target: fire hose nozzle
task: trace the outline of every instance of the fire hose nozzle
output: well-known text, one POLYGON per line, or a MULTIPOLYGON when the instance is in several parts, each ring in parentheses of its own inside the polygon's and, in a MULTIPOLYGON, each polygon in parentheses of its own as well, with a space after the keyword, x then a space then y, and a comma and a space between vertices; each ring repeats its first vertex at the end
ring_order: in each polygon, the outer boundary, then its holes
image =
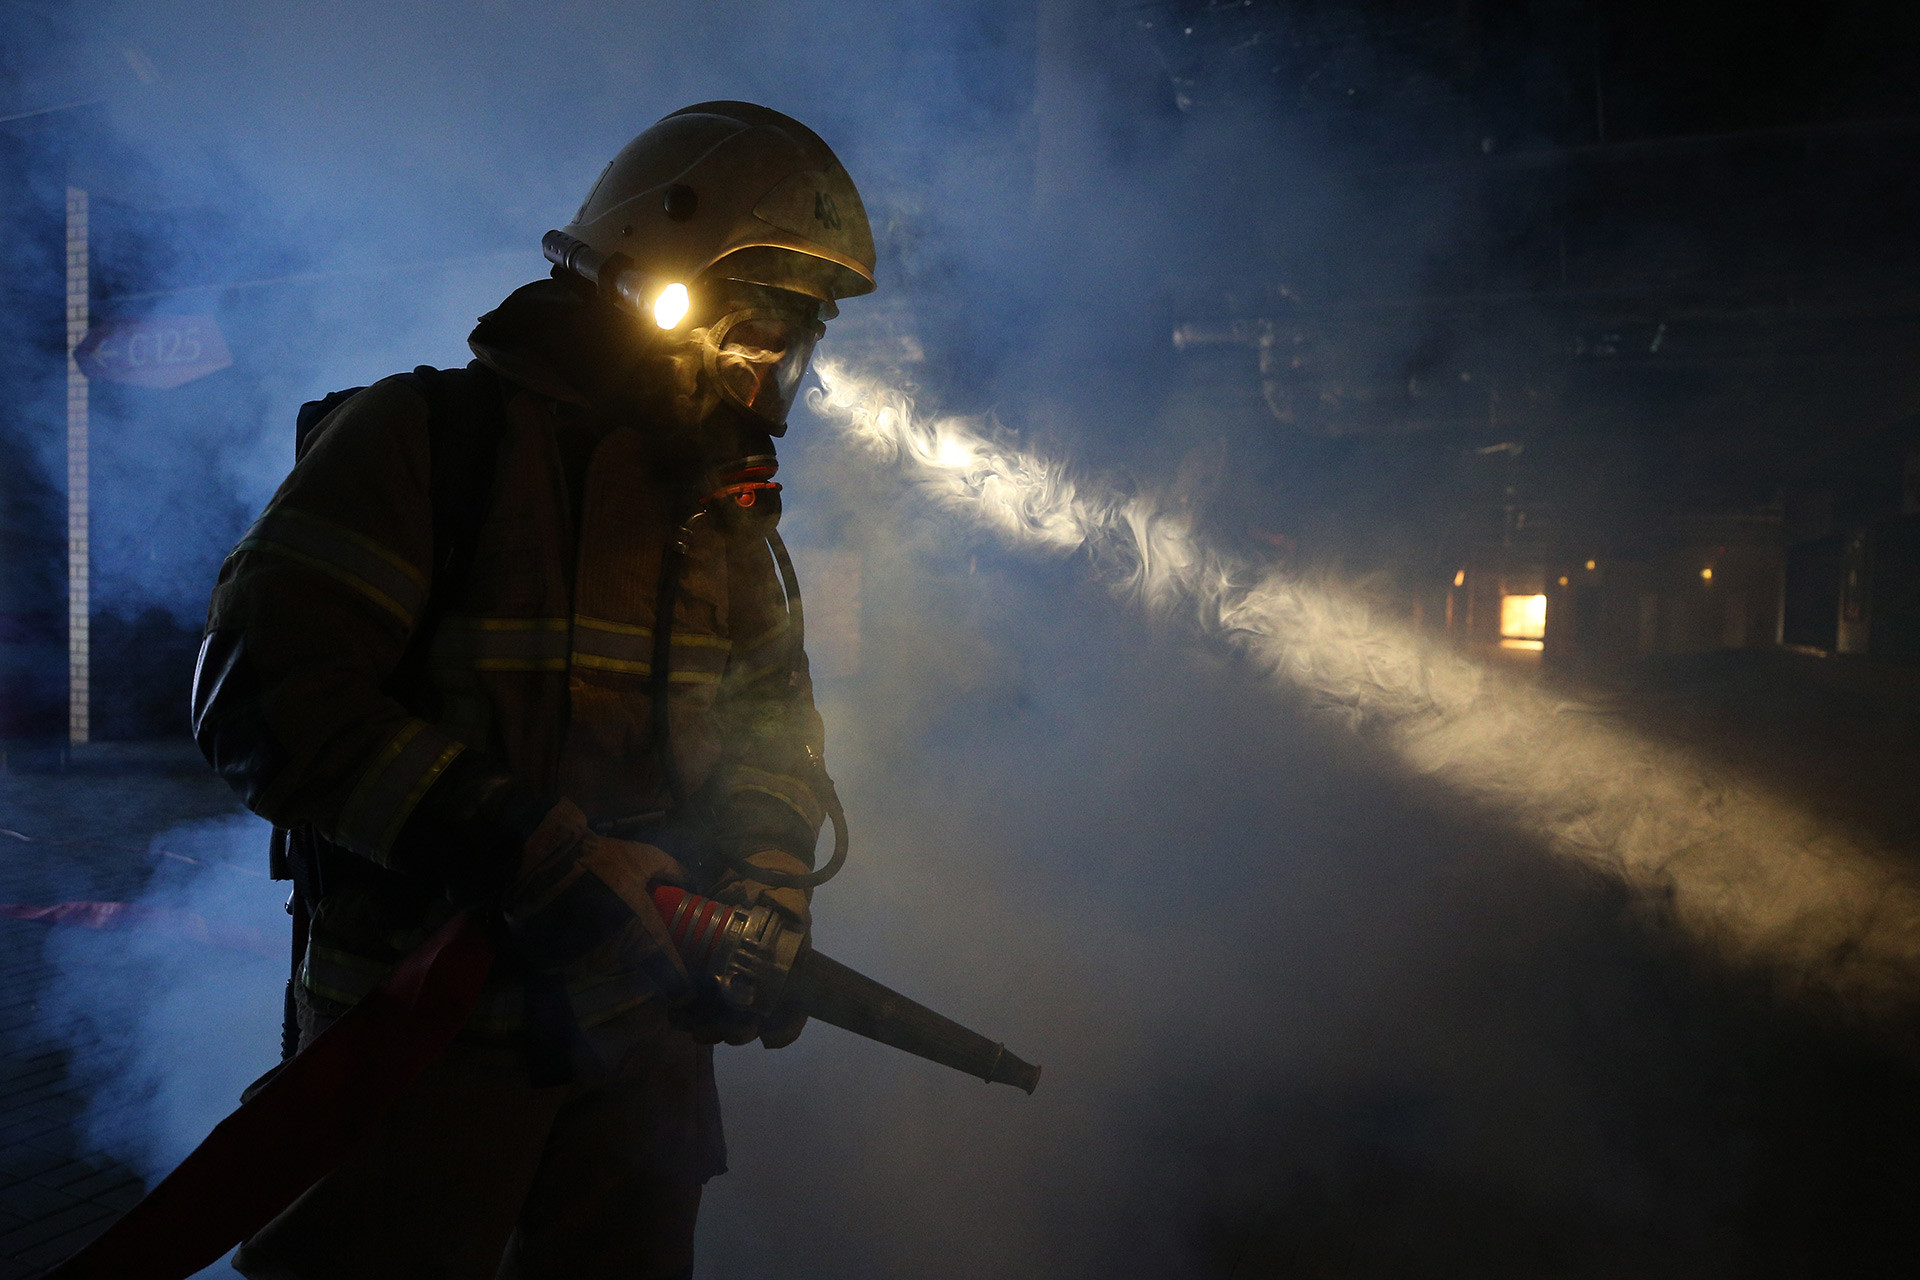
POLYGON ((763 1012, 785 1003, 814 1018, 993 1083, 1005 1083, 1033 1094, 1042 1068, 1026 1062, 996 1043, 805 945, 805 937, 772 908, 730 906, 670 885, 655 887, 652 896, 691 975, 714 984, 730 1007, 763 1012))

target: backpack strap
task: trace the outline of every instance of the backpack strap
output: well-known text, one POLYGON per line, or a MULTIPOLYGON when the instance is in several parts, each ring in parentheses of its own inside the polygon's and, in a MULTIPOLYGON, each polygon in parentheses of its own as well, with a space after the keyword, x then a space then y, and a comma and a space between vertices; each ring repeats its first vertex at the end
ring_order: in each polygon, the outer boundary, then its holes
POLYGON ((476 360, 465 369, 441 370, 422 365, 403 377, 421 393, 429 408, 429 497, 432 513, 432 563, 428 599, 392 681, 392 688, 417 698, 426 693, 430 647, 439 622, 466 599, 481 528, 493 502, 499 445, 505 431, 504 407, 509 389, 491 369, 476 360))
MULTIPOLYGON (((430 501, 433 523, 432 587, 423 624, 452 584, 464 592, 479 532, 491 501, 498 444, 504 432, 504 404, 509 390, 495 372, 476 360, 463 369, 443 370, 424 365, 398 377, 412 385, 427 402, 429 413, 430 501)), ((340 406, 367 388, 354 386, 302 404, 296 416, 295 462, 305 457, 317 426, 340 406)))
POLYGON ((314 429, 339 406, 360 393, 366 387, 353 387, 332 392, 318 400, 303 403, 297 413, 295 439, 295 463, 304 457, 311 442, 314 429))

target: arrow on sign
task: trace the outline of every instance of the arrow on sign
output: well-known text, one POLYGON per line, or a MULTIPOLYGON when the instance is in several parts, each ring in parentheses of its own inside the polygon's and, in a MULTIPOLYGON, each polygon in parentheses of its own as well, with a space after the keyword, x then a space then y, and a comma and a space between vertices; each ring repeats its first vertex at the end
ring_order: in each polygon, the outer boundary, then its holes
POLYGON ((74 352, 76 361, 87 378, 156 389, 171 389, 230 366, 234 360, 213 316, 170 315, 131 319, 106 319, 93 326, 74 352))

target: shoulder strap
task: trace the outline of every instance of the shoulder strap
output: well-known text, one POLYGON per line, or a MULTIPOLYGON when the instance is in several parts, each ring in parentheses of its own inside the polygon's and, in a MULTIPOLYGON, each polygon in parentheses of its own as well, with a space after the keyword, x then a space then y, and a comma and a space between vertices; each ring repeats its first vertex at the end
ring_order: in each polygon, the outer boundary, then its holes
POLYGON ((423 365, 403 376, 421 392, 429 407, 429 499, 432 510, 433 559, 428 600, 395 674, 394 689, 417 696, 425 690, 430 646, 439 621, 466 597, 481 527, 492 503, 498 447, 505 430, 504 409, 507 389, 494 372, 476 361, 466 369, 442 370, 423 365))
MULTIPOLYGON (((433 515, 434 593, 439 594, 444 583, 465 583, 477 537, 491 498, 497 446, 504 429, 505 386, 492 370, 475 360, 466 369, 444 370, 424 365, 400 376, 421 393, 429 408, 430 500, 433 515)), ((353 386, 301 405, 296 419, 295 458, 301 460, 310 445, 315 428, 337 408, 367 388, 353 386)))
POLYGON ((317 425, 342 404, 361 392, 366 387, 353 387, 332 392, 320 399, 302 404, 297 414, 295 440, 295 462, 303 458, 311 441, 312 434, 317 425))
POLYGON ((465 369, 441 370, 422 365, 405 377, 418 388, 429 405, 430 499, 433 523, 432 590, 423 621, 443 615, 447 606, 465 593, 481 527, 492 501, 498 445, 504 432, 505 388, 492 370, 476 361, 465 369))

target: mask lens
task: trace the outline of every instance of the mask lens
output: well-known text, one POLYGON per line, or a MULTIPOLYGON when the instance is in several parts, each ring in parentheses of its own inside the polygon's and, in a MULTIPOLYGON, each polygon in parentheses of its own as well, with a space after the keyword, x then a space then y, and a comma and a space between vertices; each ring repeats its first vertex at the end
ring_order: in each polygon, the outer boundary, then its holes
POLYGON ((713 349, 713 373, 721 391, 756 415, 775 425, 785 423, 806 370, 818 335, 818 326, 792 318, 762 313, 739 313, 732 323, 720 322, 717 345, 713 349))

